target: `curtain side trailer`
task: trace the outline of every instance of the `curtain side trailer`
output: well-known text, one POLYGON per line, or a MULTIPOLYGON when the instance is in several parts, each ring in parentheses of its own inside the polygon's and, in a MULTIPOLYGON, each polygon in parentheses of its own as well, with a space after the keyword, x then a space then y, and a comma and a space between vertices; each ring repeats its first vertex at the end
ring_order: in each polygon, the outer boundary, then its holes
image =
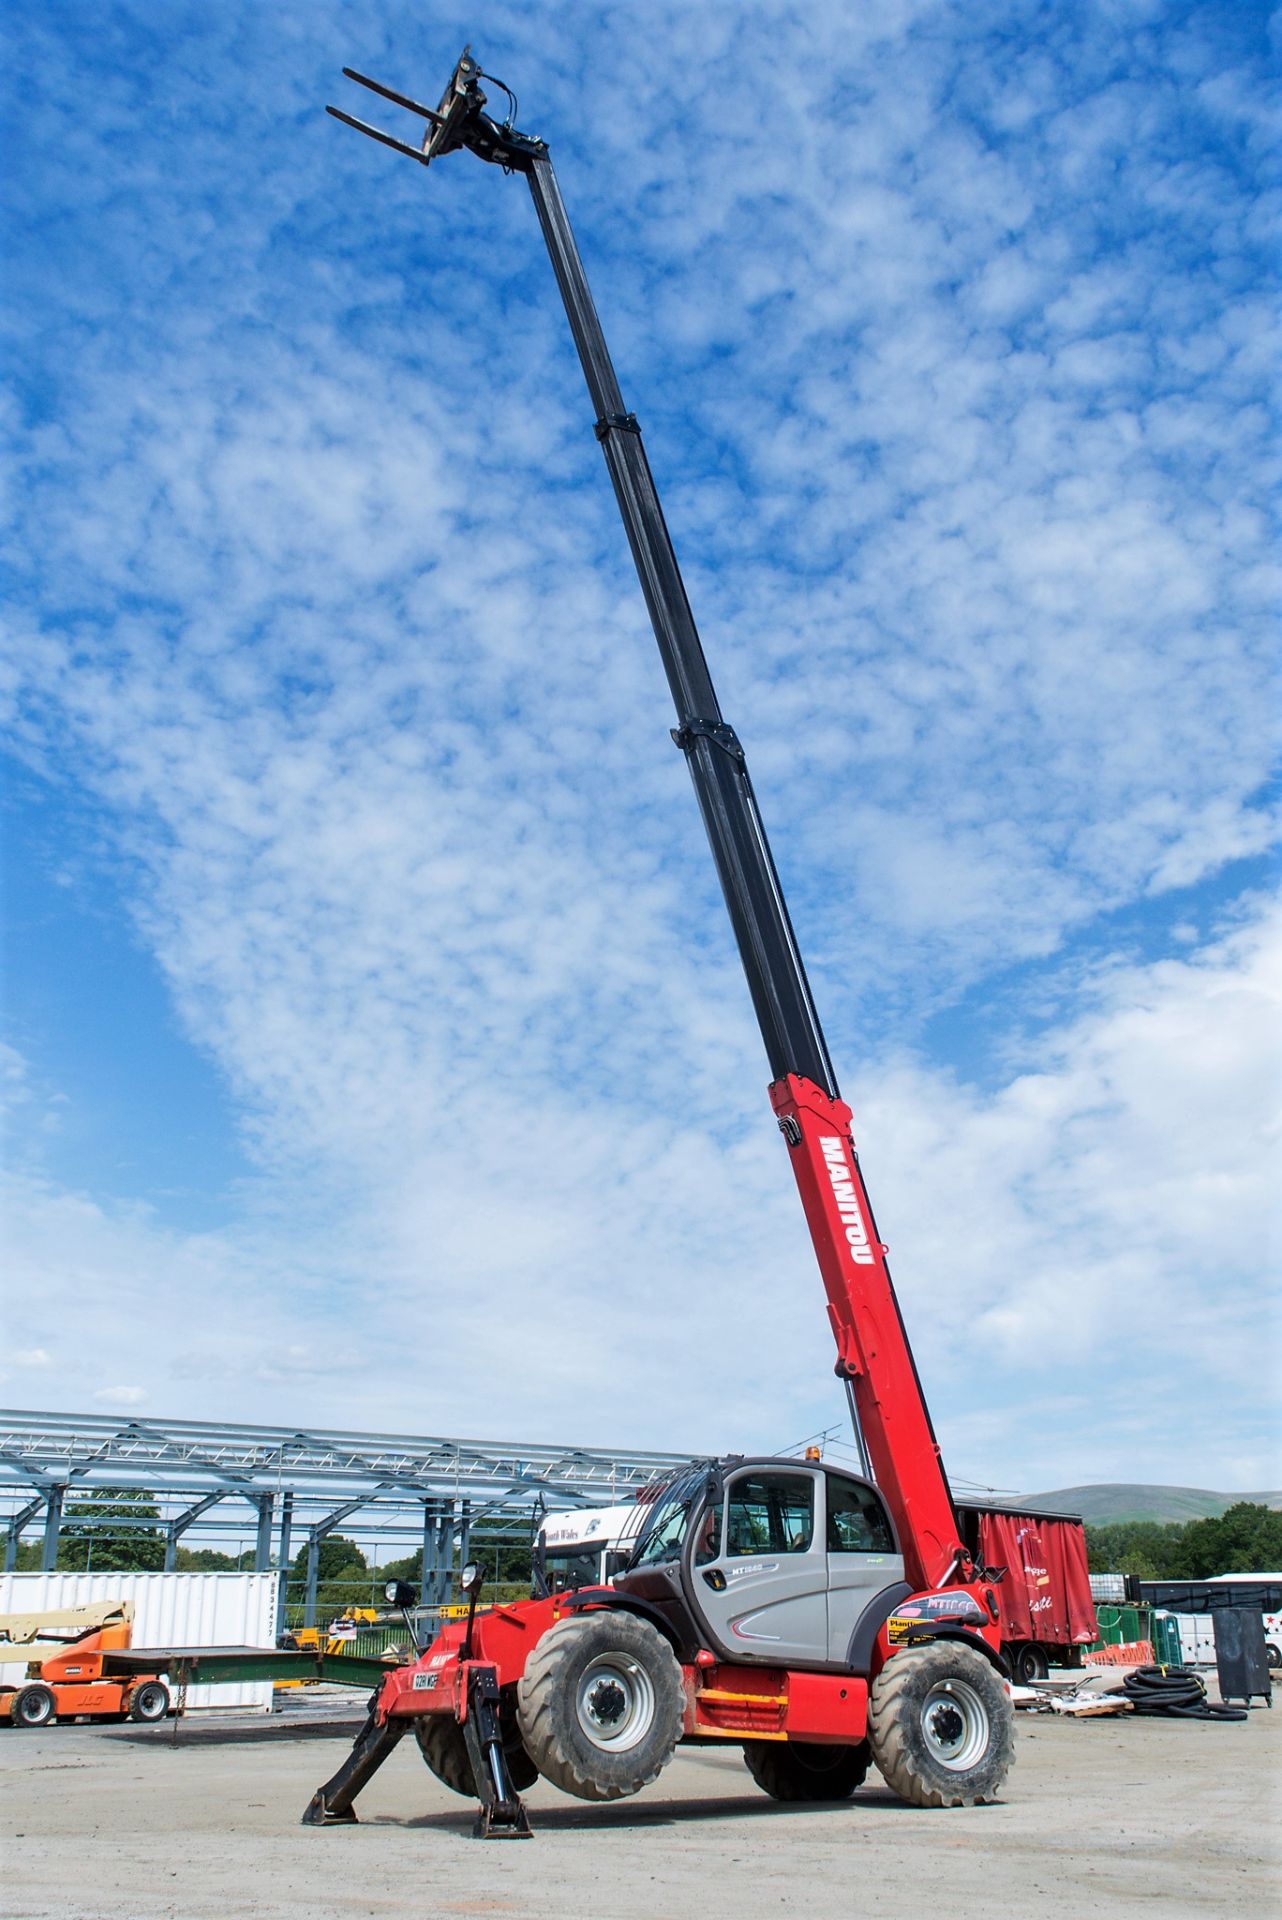
POLYGON ((1098 1623, 1090 1590, 1084 1526, 1079 1516, 1041 1513, 1013 1507, 964 1504, 957 1507, 964 1540, 977 1562, 991 1571, 1004 1567, 1004 1577, 996 1583, 1002 1648, 1016 1682, 1031 1684, 1046 1676, 1052 1666, 1081 1667, 1084 1649, 1098 1639, 1098 1623))

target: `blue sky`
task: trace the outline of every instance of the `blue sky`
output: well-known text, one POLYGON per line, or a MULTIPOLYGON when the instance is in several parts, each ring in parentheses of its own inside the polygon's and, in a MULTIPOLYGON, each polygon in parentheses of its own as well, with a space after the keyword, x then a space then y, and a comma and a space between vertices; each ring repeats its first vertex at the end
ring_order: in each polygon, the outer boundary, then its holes
POLYGON ((524 184, 460 154, 427 175, 324 118, 346 62, 433 100, 465 39, 521 96, 520 124, 550 141, 629 403, 638 410, 725 710, 745 739, 948 1460, 960 1480, 1028 1489, 1114 1478, 1251 1489, 1279 1484, 1264 1328, 1276 1327, 1277 963, 1271 254, 1278 216, 1267 107, 1276 23, 1257 6, 674 6, 81 6, 66 0, 10 23, 7 251, 6 1021, 8 1334, 0 1391, 11 1403, 711 1449, 782 1444, 841 1419, 818 1280, 765 1098, 765 1070, 570 344, 524 184))

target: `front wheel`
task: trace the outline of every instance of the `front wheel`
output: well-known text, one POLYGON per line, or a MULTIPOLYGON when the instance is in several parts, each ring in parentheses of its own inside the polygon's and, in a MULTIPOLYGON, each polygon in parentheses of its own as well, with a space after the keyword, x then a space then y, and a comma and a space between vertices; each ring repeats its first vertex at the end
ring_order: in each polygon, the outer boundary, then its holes
POLYGON ((779 1801, 835 1801, 848 1799, 865 1781, 871 1757, 867 1740, 854 1745, 832 1745, 787 1741, 745 1741, 743 1749, 744 1760, 756 1784, 779 1801))
POLYGON ((526 1752, 545 1779, 585 1801, 610 1801, 633 1794, 656 1777, 670 1759, 681 1730, 684 1701, 680 1666, 667 1640, 649 1622, 620 1610, 603 1610, 562 1619, 544 1634, 531 1653, 518 1686, 518 1724, 526 1752))
POLYGON ((148 1681, 135 1688, 129 1699, 127 1712, 131 1721, 145 1723, 162 1721, 165 1717, 170 1707, 170 1696, 167 1688, 160 1681, 148 1681))
POLYGON ((869 1734, 873 1758, 890 1788, 911 1805, 934 1808, 977 1805, 995 1799, 1014 1760, 1012 1707, 1005 1682, 983 1655, 962 1644, 943 1640, 893 1653, 872 1684, 869 1705, 869 1734))

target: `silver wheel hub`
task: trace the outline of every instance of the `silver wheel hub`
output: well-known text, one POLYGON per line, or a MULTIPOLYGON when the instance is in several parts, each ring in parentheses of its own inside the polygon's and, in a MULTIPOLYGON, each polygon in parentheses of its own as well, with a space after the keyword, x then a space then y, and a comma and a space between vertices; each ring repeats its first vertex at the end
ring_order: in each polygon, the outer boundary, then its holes
POLYGON ((921 1709, 921 1723, 928 1752, 934 1760, 951 1771, 966 1771, 978 1764, 989 1744, 990 1728, 988 1712, 977 1691, 967 1682, 958 1678, 949 1678, 932 1687, 921 1709))
POLYGON ((627 1751, 645 1738, 655 1719, 655 1693, 649 1676, 639 1663, 624 1653, 606 1653, 590 1662, 579 1679, 576 1695, 577 1718, 582 1731, 595 1746, 607 1751, 627 1751))

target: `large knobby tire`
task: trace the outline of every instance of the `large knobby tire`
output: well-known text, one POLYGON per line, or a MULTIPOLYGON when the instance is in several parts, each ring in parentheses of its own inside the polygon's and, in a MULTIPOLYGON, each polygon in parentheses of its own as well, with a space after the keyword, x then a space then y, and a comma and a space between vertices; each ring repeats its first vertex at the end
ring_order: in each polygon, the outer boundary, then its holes
POLYGON ((168 1690, 161 1681, 146 1681, 133 1690, 128 1703, 128 1716, 131 1721, 143 1723, 163 1721, 169 1711, 170 1697, 168 1690))
POLYGON ((847 1799, 863 1784, 872 1758, 867 1740, 856 1745, 832 1745, 787 1741, 746 1741, 743 1748, 744 1760, 754 1780, 766 1793, 781 1801, 833 1801, 847 1799))
POLYGON ((891 1789, 911 1805, 935 1808, 977 1805, 995 1799, 1014 1760, 1013 1713, 1005 1681, 981 1653, 955 1642, 943 1640, 894 1653, 873 1682, 869 1703, 869 1735, 873 1759, 891 1789))
POLYGON ((13 1725, 33 1729, 51 1724, 56 1716, 56 1698, 51 1688, 39 1683, 25 1686, 18 1692, 14 1700, 11 1712, 13 1725))
POLYGON ((531 1653, 518 1686, 518 1723, 527 1754, 545 1778, 571 1795, 590 1801, 611 1801, 634 1793, 657 1776, 671 1757, 681 1730, 684 1705, 681 1669, 667 1640, 648 1622, 618 1609, 561 1619, 544 1634, 531 1653))
MULTIPOLYGON (((458 1795, 476 1799, 476 1788, 463 1728, 450 1714, 424 1714, 415 1718, 414 1731, 420 1751, 428 1767, 440 1781, 458 1795)), ((512 1712, 505 1699, 501 1713, 505 1761, 512 1786, 518 1794, 528 1789, 539 1777, 537 1768, 526 1753, 512 1712)))

